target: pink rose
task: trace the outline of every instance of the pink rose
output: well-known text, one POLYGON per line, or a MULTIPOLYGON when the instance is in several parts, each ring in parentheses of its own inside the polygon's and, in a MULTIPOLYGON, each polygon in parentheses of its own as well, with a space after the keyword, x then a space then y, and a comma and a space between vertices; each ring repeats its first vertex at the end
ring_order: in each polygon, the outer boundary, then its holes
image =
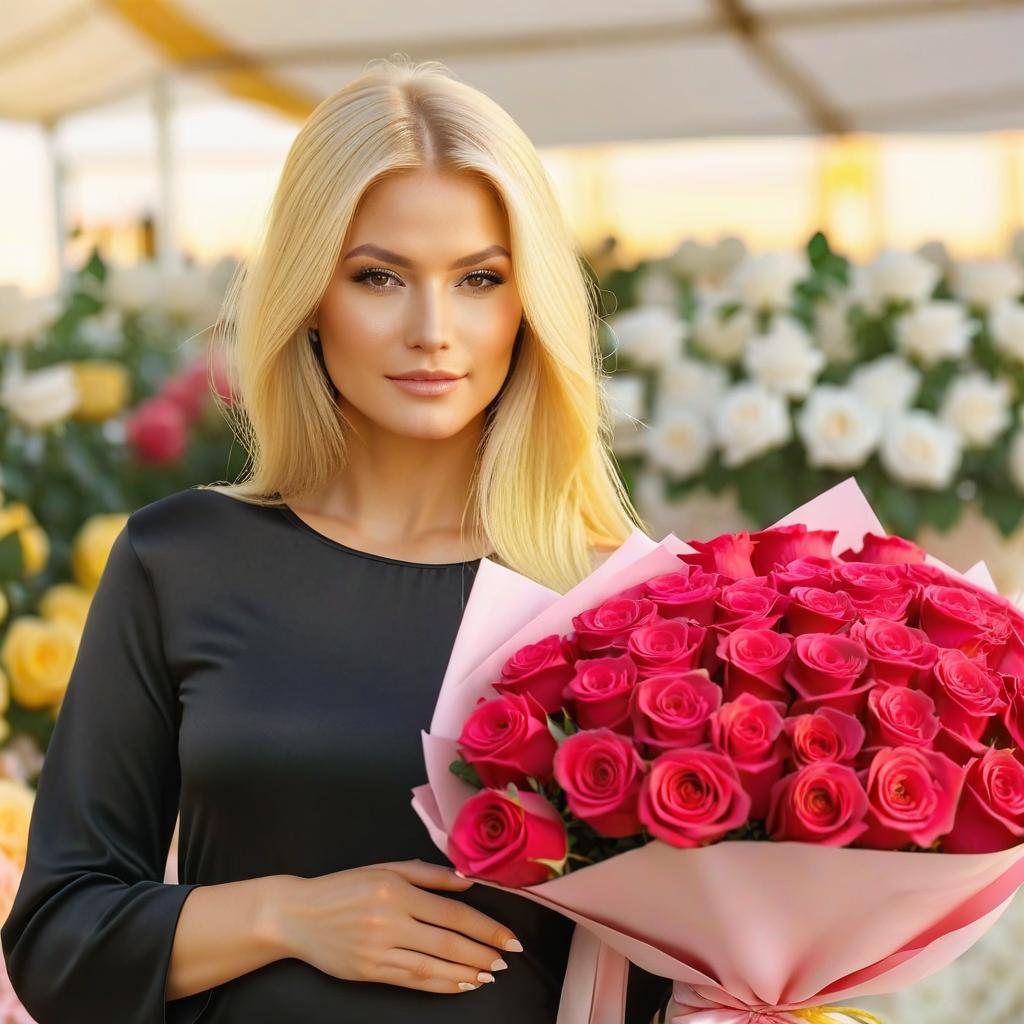
POLYGON ((662 618, 686 618, 705 626, 711 625, 714 617, 715 602, 720 589, 717 575, 692 566, 684 566, 683 570, 657 576, 647 581, 643 586, 643 595, 654 601, 662 618))
POLYGON ((769 581, 780 592, 788 594, 796 586, 812 587, 831 591, 835 585, 833 569, 837 562, 831 558, 808 557, 795 560, 783 567, 778 567, 769 574, 769 581))
POLYGON ((178 404, 169 397, 157 395, 141 402, 126 420, 126 437, 137 458, 140 462, 156 465, 165 465, 178 462, 184 455, 188 446, 188 423, 186 415, 178 404))
POLYGON ((809 633, 833 633, 856 616, 849 594, 842 591, 830 591, 816 587, 796 586, 789 590, 790 603, 785 614, 787 629, 794 635, 809 633))
POLYGON ((868 693, 867 747, 884 746, 903 746, 930 747, 940 729, 940 723, 934 703, 927 693, 902 686, 887 685, 880 683, 868 693))
POLYGON ((633 693, 632 716, 635 742, 659 752, 669 749, 694 746, 707 742, 710 734, 710 716, 721 706, 723 689, 710 680, 706 670, 697 669, 685 672, 657 673, 639 682, 633 693))
POLYGON ((967 764, 965 782, 952 831, 943 838, 942 850, 949 853, 981 853, 996 852, 1016 846, 1024 837, 1024 769, 1011 750, 989 747, 982 758, 973 759, 967 764))
POLYGON ((447 845, 447 855, 457 869, 467 876, 484 879, 512 888, 525 887, 546 881, 557 874, 544 860, 563 864, 568 854, 568 840, 561 814, 539 794, 520 790, 514 799, 498 789, 485 789, 467 799, 458 812, 447 845))
POLYGON ((612 597, 595 608, 589 609, 572 618, 578 650, 589 654, 600 653, 621 653, 632 631, 658 619, 657 605, 649 599, 643 598, 636 599, 619 597, 612 597))
POLYGON ((767 574, 779 566, 785 567, 795 560, 809 557, 830 558, 837 531, 809 530, 802 523, 788 526, 775 527, 750 535, 755 547, 751 560, 756 574, 767 574))
POLYGON ((910 541, 897 536, 876 535, 868 532, 863 539, 860 550, 849 549, 840 555, 843 560, 873 563, 895 564, 924 562, 926 555, 923 549, 910 541))
POLYGON ((790 600, 774 589, 764 580, 750 578, 728 585, 722 589, 716 602, 715 621, 722 629, 731 630, 742 627, 749 628, 772 629, 779 622, 790 600))
POLYGON ((526 645, 514 653, 501 668, 502 679, 492 684, 495 690, 504 694, 531 695, 546 712, 556 712, 562 708, 564 688, 575 673, 575 667, 560 636, 556 632, 535 643, 526 645))
POLYGON ((933 742, 932 749, 945 754, 958 765, 965 766, 972 758, 980 758, 988 748, 988 744, 981 742, 965 733, 958 732, 943 726, 933 742))
POLYGON ((633 835, 642 831, 637 811, 639 793, 646 766, 629 739, 608 729, 597 729, 577 733, 569 737, 559 746, 554 763, 555 778, 566 794, 569 809, 578 818, 586 822, 599 834, 615 838, 633 835))
MULTIPOLYGON (((832 704, 842 710, 855 714, 863 705, 869 684, 857 690, 856 685, 869 665, 867 653, 861 644, 847 637, 823 633, 808 633, 795 638, 792 658, 785 674, 786 679, 803 699, 832 704), (841 694, 846 700, 836 700, 841 694)), ((801 712, 812 709, 801 707, 796 709, 801 712)))
POLYGON ((593 729, 605 727, 614 729, 628 722, 632 691, 638 679, 637 666, 628 655, 580 659, 576 664, 576 673, 565 689, 565 698, 573 703, 575 719, 582 728, 593 729))
POLYGON ((884 619, 904 624, 913 615, 918 593, 917 587, 895 587, 891 589, 868 594, 851 593, 851 602, 857 614, 865 618, 884 619))
POLYGON ((920 610, 920 626, 935 643, 942 647, 961 648, 980 638, 985 631, 986 616, 977 596, 962 587, 929 585, 922 592, 920 610))
POLYGON ((506 694, 478 704, 465 721, 457 743, 459 755, 473 767, 484 786, 502 788, 510 782, 523 783, 529 776, 541 780, 551 778, 556 743, 549 729, 544 711, 532 697, 506 694))
POLYGON ((901 564, 884 564, 864 562, 840 562, 833 570, 834 579, 837 585, 855 597, 862 599, 892 589, 904 589, 907 584, 907 568, 901 564))
POLYGON ((862 644, 869 657, 873 676, 879 681, 902 686, 915 686, 926 679, 938 655, 938 650, 923 631, 883 618, 869 618, 862 622, 854 623, 849 632, 850 638, 862 644))
POLYGON ((639 807, 640 821, 652 836, 676 847, 687 848, 704 845, 721 838, 729 831, 747 823, 751 801, 743 786, 736 768, 728 758, 710 749, 669 750, 654 760, 642 786, 639 807))
POLYGON ((748 532, 739 532, 734 534, 726 533, 706 542, 690 539, 687 544, 694 549, 694 553, 677 555, 681 560, 691 565, 697 566, 709 573, 716 573, 728 580, 735 580, 756 575, 751 563, 754 544, 748 532))
POLYGON ((699 666, 707 629, 684 618, 658 621, 635 630, 628 636, 627 651, 636 663, 641 676, 667 671, 687 671, 699 666))
POLYGON ((781 778, 773 788, 766 827, 771 840, 816 843, 820 845, 840 847, 851 843, 863 834, 867 827, 865 818, 868 808, 868 798, 854 768, 834 761, 814 761, 803 766, 794 773, 781 778))
POLYGON ((935 701, 938 714, 944 725, 951 730, 979 739, 983 736, 991 718, 1006 709, 1007 703, 1002 697, 1003 689, 1001 680, 983 664, 968 657, 960 650, 951 649, 942 651, 933 667, 928 689, 935 701))
POLYGON ((721 706, 711 719, 711 736, 713 749, 731 758, 751 801, 749 816, 754 819, 764 819, 768 813, 772 786, 782 776, 785 752, 782 737, 785 703, 761 700, 746 692, 732 701, 721 706))
POLYGON ((896 850, 911 843, 927 848, 952 829, 957 805, 964 782, 965 771, 944 754, 918 747, 905 746, 880 749, 862 775, 869 798, 868 828, 856 845, 874 849, 896 850))
POLYGON ((1007 707, 1002 716, 1003 725, 1013 745, 1019 748, 1024 748, 1024 676, 1009 676, 1004 678, 1004 685, 1003 692, 1007 702, 1007 707))
POLYGON ((740 693, 747 692, 766 699, 788 701, 789 694, 782 678, 793 642, 789 636, 767 629, 740 629, 721 635, 715 651, 724 666, 724 692, 727 700, 734 700, 740 693))
POLYGON ((798 768, 809 763, 826 760, 852 764, 863 745, 866 735, 864 727, 858 718, 830 707, 822 707, 818 711, 787 718, 783 724, 790 743, 790 758, 794 766, 798 768))

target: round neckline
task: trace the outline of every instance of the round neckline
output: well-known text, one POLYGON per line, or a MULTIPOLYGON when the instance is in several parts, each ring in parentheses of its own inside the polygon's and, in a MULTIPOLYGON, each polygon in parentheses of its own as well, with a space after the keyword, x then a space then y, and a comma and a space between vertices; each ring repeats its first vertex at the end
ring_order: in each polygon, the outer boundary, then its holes
POLYGON ((354 555, 385 563, 415 568, 438 569, 463 567, 481 561, 483 556, 461 561, 441 563, 429 563, 410 561, 361 550, 345 544, 319 531, 300 516, 286 503, 275 506, 292 524, 324 543, 330 546, 354 555))

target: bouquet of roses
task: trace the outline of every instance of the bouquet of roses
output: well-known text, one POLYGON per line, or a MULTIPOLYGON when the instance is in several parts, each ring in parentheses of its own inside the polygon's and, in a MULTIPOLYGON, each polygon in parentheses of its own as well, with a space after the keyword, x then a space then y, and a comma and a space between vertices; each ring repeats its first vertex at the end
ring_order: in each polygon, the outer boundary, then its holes
POLYGON ((484 559, 478 571, 424 745, 429 783, 414 790, 413 804, 438 845, 469 878, 518 892, 577 921, 559 1012, 559 1024, 622 1024, 627 960, 675 981, 673 1020, 683 1024, 744 1024, 748 1021, 827 1021, 840 1012, 866 1022, 872 1015, 834 1005, 839 998, 892 991, 943 967, 973 944, 1003 912, 1024 876, 1024 616, 995 591, 983 565, 962 576, 901 538, 886 537, 855 483, 848 480, 764 531, 684 544, 671 534, 657 545, 638 530, 592 575, 562 596, 484 559))

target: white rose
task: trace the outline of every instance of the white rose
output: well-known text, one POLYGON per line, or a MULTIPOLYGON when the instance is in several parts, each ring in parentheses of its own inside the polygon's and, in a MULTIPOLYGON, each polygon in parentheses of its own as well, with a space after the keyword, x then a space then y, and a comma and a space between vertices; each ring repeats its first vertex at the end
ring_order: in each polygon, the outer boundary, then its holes
POLYGON ((674 479, 686 479, 699 473, 706 465, 712 449, 712 436, 703 416, 689 409, 677 408, 656 419, 646 435, 646 453, 651 464, 666 471, 674 479))
POLYGON ((1007 261, 975 261, 956 264, 952 271, 951 285, 954 292, 963 302, 970 306, 988 309, 998 302, 1018 298, 1024 290, 1024 268, 1007 261))
POLYGON ((99 352, 108 352, 120 347, 123 341, 123 318, 120 310, 112 307, 82 319, 78 326, 79 337, 91 348, 99 352))
POLYGON ((945 276, 951 270, 953 262, 945 243, 938 239, 934 239, 921 244, 916 250, 918 255, 932 263, 940 270, 941 275, 945 276))
POLYGON ((792 437, 792 428, 786 400, 755 383, 744 383, 736 386, 726 393, 715 412, 713 427, 716 439, 722 449, 724 465, 735 467, 786 443, 792 437))
POLYGON ((943 489, 951 484, 960 465, 962 455, 959 435, 955 430, 924 410, 913 410, 894 417, 887 422, 880 447, 880 458, 885 469, 897 482, 913 487, 943 489))
POLYGON ((843 295, 833 295, 817 303, 814 308, 813 333, 818 346, 831 362, 841 364, 852 362, 856 356, 852 330, 849 323, 850 302, 848 297, 843 295))
POLYGON ((691 358, 684 357, 670 362, 659 377, 656 401, 658 416, 677 407, 690 408, 709 415, 727 388, 729 381, 728 374, 722 366, 691 358))
POLYGON ((139 312, 151 310, 158 305, 159 293, 159 272, 156 264, 151 261, 130 265, 110 264, 104 286, 104 296, 107 302, 129 312, 139 312))
POLYGON ((216 319, 222 295, 217 293, 217 283, 209 267, 183 266, 159 274, 157 281, 157 304, 166 313, 192 321, 205 324, 216 319))
POLYGON ((1024 364, 1024 304, 1014 301, 1005 300, 996 304, 989 310, 988 325, 995 347, 1006 355, 1024 364))
POLYGON ((707 273, 710 278, 717 281, 726 279, 747 256, 747 249, 745 243, 739 238, 730 236, 720 239, 713 247, 708 257, 707 273))
POLYGON ((644 440, 643 433, 646 427, 641 418, 644 412, 645 390, 644 380, 638 376, 622 373, 607 377, 604 382, 613 423, 613 450, 620 455, 632 455, 642 453, 644 440))
POLYGON ((694 326, 694 342, 701 351, 722 363, 731 364, 739 360, 745 350, 748 341, 756 331, 756 319, 749 309, 740 308, 726 319, 721 318, 721 307, 702 301, 698 309, 694 326))
POLYGON ((1008 473, 1011 480, 1017 489, 1024 493, 1024 426, 1015 432, 1008 450, 1008 473))
POLYGON ((1010 251, 1010 255, 1020 263, 1024 263, 1024 228, 1016 230, 1011 240, 1010 251))
POLYGON ((878 412, 851 390, 828 385, 821 385, 813 390, 796 419, 797 430, 807 451, 808 461, 811 466, 847 470, 860 468, 877 446, 881 437, 883 421, 878 412))
POLYGON ((608 326, 616 345, 616 350, 640 366, 658 368, 682 353, 688 330, 686 323, 663 305, 642 306, 624 311, 609 319, 608 326))
POLYGON ((810 275, 810 266, 804 252, 783 251, 762 253, 748 256, 734 268, 729 280, 731 286, 745 305, 755 310, 779 310, 789 308, 792 303, 792 293, 795 285, 810 275))
POLYGON ((75 409, 79 401, 73 368, 70 363, 61 363, 43 368, 11 374, 5 379, 0 396, 0 402, 8 409, 12 416, 26 427, 37 430, 65 420, 75 409))
POLYGON ((707 271, 711 254, 710 248, 695 240, 687 239, 680 243, 674 251, 670 254, 669 258, 675 271, 685 278, 691 279, 703 276, 707 271))
POLYGON ((860 265, 851 265, 849 269, 849 282, 846 293, 851 304, 874 316, 881 315, 884 311, 886 301, 876 293, 868 268, 860 265))
POLYGON ((60 315, 60 297, 53 294, 30 296, 14 285, 0 285, 0 343, 6 343, 13 346, 22 347, 31 342, 60 315))
POLYGON ((859 366, 851 375, 847 384, 883 417, 904 411, 913 403, 921 386, 922 374, 898 355, 886 355, 859 366))
POLYGON ((1004 380, 995 380, 982 373, 973 373, 956 379, 950 386, 944 398, 940 411, 940 419, 955 429, 968 447, 984 447, 990 445, 1009 425, 1011 420, 1010 405, 1011 397, 1009 383, 1004 380))
POLYGON ((905 301, 913 303, 922 303, 930 297, 942 275, 941 270, 931 261, 915 253, 892 251, 884 251, 866 269, 866 283, 877 301, 883 303, 890 301, 905 301))
POLYGON ((640 307, 655 306, 665 306, 671 311, 677 310, 679 299, 679 288, 672 276, 662 267, 645 270, 640 276, 636 284, 636 294, 637 302, 640 307))
POLYGON ((898 317, 895 326, 898 346, 903 354, 915 357, 925 366, 932 366, 946 359, 956 359, 964 357, 970 350, 974 326, 965 307, 958 302, 950 300, 934 300, 925 303, 898 317))
POLYGON ((766 333, 756 336, 749 341, 743 359, 744 368, 759 383, 775 393, 794 398, 804 397, 810 390, 827 361, 825 354, 814 346, 813 342, 802 323, 789 316, 778 316, 766 333))

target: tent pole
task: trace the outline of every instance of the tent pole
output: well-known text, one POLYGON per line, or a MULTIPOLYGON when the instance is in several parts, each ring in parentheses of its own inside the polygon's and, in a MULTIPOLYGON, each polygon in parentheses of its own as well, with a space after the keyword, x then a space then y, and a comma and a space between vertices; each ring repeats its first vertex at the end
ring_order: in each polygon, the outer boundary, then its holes
POLYGON ((173 98, 170 76, 161 72, 153 78, 152 101, 156 127, 159 195, 156 216, 156 244, 158 265, 162 273, 167 273, 180 266, 180 255, 176 248, 175 225, 176 217, 175 202, 174 160, 172 132, 173 98))
POLYGON ((67 167, 59 143, 59 118, 53 117, 42 124, 50 170, 55 251, 56 290, 59 294, 64 295, 70 275, 66 247, 66 219, 65 186, 67 175, 67 167))

